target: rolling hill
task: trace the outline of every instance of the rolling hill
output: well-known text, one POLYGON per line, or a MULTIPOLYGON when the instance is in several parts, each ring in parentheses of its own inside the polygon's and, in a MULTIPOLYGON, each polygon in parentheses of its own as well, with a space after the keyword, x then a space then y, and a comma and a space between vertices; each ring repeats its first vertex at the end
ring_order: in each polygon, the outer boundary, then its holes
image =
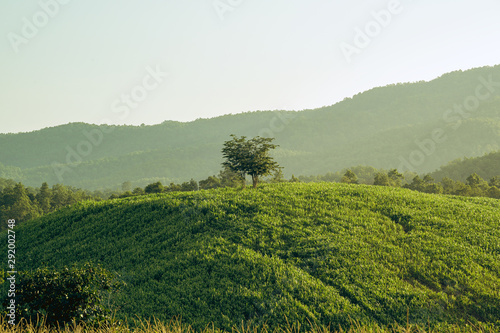
MULTIPOLYGON (((314 184, 284 183, 260 186, 257 190, 223 189, 144 196, 98 202, 84 202, 21 225, 16 229, 17 265, 18 271, 42 266, 61 267, 76 262, 92 261, 119 273, 127 285, 122 293, 114 296, 119 316, 146 318, 152 316, 166 321, 177 315, 196 328, 202 328, 212 322, 218 327, 230 330, 232 325, 251 320, 257 324, 276 325, 296 321, 306 324, 308 320, 334 327, 349 325, 351 320, 384 325, 406 322, 408 310, 410 323, 435 326, 445 323, 462 325, 468 322, 500 323, 500 200, 422 194, 398 188, 324 183, 314 184)), ((6 242, 5 231, 0 237, 6 242)))
POLYGON ((91 190, 117 186, 126 181, 132 181, 134 186, 143 186, 155 180, 160 180, 165 183, 187 181, 192 178, 200 180, 219 172, 222 159, 220 152, 223 142, 229 139, 229 134, 274 137, 280 148, 274 152, 276 159, 284 168, 285 176, 324 174, 357 165, 368 165, 378 168, 410 169, 420 174, 431 172, 453 160, 466 156, 473 157, 500 150, 500 65, 449 73, 429 82, 404 83, 375 88, 346 99, 334 105, 312 110, 294 111, 257 111, 184 123, 169 121, 153 126, 114 126, 73 123, 27 133, 0 134, 0 174, 4 178, 12 178, 31 186, 38 186, 46 180, 49 184, 61 183, 91 190))

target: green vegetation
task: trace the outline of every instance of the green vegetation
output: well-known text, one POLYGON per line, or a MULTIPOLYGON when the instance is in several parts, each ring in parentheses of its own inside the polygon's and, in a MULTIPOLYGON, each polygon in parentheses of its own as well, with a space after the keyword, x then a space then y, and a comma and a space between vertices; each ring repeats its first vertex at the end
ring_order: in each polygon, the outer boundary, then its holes
MULTIPOLYGON (((227 166, 217 175, 210 176, 206 179, 197 182, 193 179, 181 184, 170 183, 167 187, 160 182, 151 183, 144 188, 137 187, 131 191, 131 182, 122 183, 122 191, 96 191, 92 192, 56 184, 51 189, 46 182, 38 189, 24 187, 23 183, 16 183, 12 180, 0 179, 0 220, 14 219, 19 223, 35 218, 69 205, 86 200, 97 200, 122 198, 147 194, 175 192, 180 191, 193 191, 229 187, 238 187, 245 183, 242 171, 233 171, 227 166)), ((357 184, 361 181, 353 170, 360 173, 362 183, 381 186, 402 187, 425 193, 446 194, 464 196, 487 197, 500 199, 500 176, 494 176, 488 183, 475 173, 468 176, 465 183, 445 177, 437 184, 429 173, 422 177, 408 171, 404 175, 393 169, 388 171, 378 170, 372 167, 366 167, 358 166, 345 171, 343 177, 341 172, 331 173, 321 176, 314 176, 294 178, 293 174, 289 182, 320 182, 324 181, 357 184)), ((288 182, 283 176, 282 167, 274 166, 275 174, 270 178, 263 180, 268 183, 288 182)), ((259 178, 254 176, 253 183, 256 188, 259 178)), ((0 225, 0 230, 6 229, 6 225, 0 225)), ((261 170, 259 175, 264 175, 261 170)))
MULTIPOLYGON (((0 178, 0 221, 6 221, 9 219, 15 219, 19 224, 29 220, 57 210, 63 207, 82 201, 91 199, 100 200, 103 194, 99 192, 92 193, 78 189, 57 184, 49 188, 48 183, 43 183, 40 188, 36 189, 32 188, 27 188, 21 183, 17 183, 13 181, 0 178)), ((8 226, 4 223, 0 223, 0 230, 4 230, 8 226)))
MULTIPOLYGON (((112 321, 111 312, 107 306, 107 296, 119 289, 120 285, 113 274, 100 267, 86 264, 81 267, 66 267, 57 271, 41 268, 35 270, 12 275, 15 279, 15 299, 17 306, 11 319, 13 323, 20 322, 18 318, 23 318, 29 322, 34 323, 43 316, 45 325, 55 327, 70 324, 84 324, 88 326, 111 325, 112 321)), ((8 291, 10 284, 5 283, 1 288, 4 308, 10 305, 11 298, 8 291)))
MULTIPOLYGON (((22 183, 17 183, 10 179, 4 179, 0 178, 0 221, 11 219, 15 219, 18 224, 41 216, 57 210, 63 207, 87 200, 92 200, 113 199, 134 196, 140 196, 145 194, 175 192, 180 191, 196 191, 200 189, 208 189, 226 187, 236 187, 241 186, 242 180, 238 174, 228 169, 220 170, 219 175, 210 176, 205 180, 200 181, 199 183, 192 179, 188 182, 180 184, 171 183, 165 187, 161 182, 157 182, 149 184, 144 188, 137 187, 131 191, 131 182, 123 182, 121 191, 115 191, 107 190, 103 192, 99 191, 87 191, 57 184, 49 188, 48 183, 43 183, 40 188, 25 187, 22 183)), ((0 230, 6 229, 6 225, 0 223, 0 230)))
MULTIPOLYGON (((356 166, 345 170, 334 172, 329 172, 325 174, 321 175, 311 175, 307 176, 303 175, 298 176, 299 181, 308 183, 311 182, 338 182, 349 183, 348 178, 344 178, 344 176, 352 177, 356 177, 355 181, 359 184, 372 185, 375 180, 375 176, 379 173, 386 173, 387 171, 382 169, 378 169, 373 167, 367 166, 356 166)), ((410 178, 416 175, 415 173, 411 173, 407 172, 405 175, 405 178, 410 178)))
POLYGON ((442 167, 437 171, 430 173, 432 177, 438 180, 441 180, 446 177, 458 181, 465 182, 471 174, 476 173, 483 179, 491 179, 500 175, 500 151, 496 152, 493 152, 477 158, 464 158, 455 160, 442 167))
POLYGON ((304 333, 435 333, 439 332, 454 333, 497 333, 496 329, 488 325, 481 324, 475 325, 466 324, 464 328, 454 325, 446 325, 436 329, 425 329, 410 324, 402 326, 400 325, 394 325, 390 328, 385 328, 378 325, 361 326, 354 322, 349 329, 342 329, 338 330, 330 327, 320 326, 313 327, 312 329, 306 329, 299 323, 290 323, 283 327, 272 330, 266 327, 259 328, 251 324, 243 324, 235 325, 231 331, 221 330, 210 325, 200 330, 196 330, 190 325, 183 322, 179 318, 174 318, 166 323, 158 321, 134 321, 133 328, 126 324, 114 325, 111 327, 104 326, 99 328, 89 327, 85 325, 69 325, 65 327, 57 329, 39 324, 28 324, 23 321, 14 327, 9 326, 0 320, 0 333, 28 332, 45 333, 72 333, 76 332, 95 333, 195 333, 295 333, 303 332, 304 333))
POLYGON ((247 174, 251 176, 253 187, 256 188, 259 181, 259 177, 270 175, 272 171, 277 171, 281 169, 269 154, 269 151, 279 146, 270 143, 275 139, 273 138, 262 138, 258 136, 252 139, 246 140, 246 137, 237 138, 234 134, 230 136, 234 139, 225 142, 222 151, 225 161, 221 164, 226 168, 241 176, 243 187, 245 187, 245 178, 247 174))
MULTIPOLYGON (((168 121, 154 126, 101 126, 76 123, 20 134, 0 134, 0 177, 11 178, 28 186, 38 186, 43 182, 53 185, 59 183, 87 189, 119 188, 124 181, 131 181, 134 188, 160 181, 164 184, 185 182, 191 179, 203 179, 218 172, 222 159, 220 155, 221 144, 232 132, 249 137, 262 136, 276 137, 275 143, 280 146, 272 154, 285 169, 285 178, 294 175, 317 175, 358 165, 371 165, 376 168, 403 170, 411 160, 415 162, 408 167, 419 174, 429 173, 453 160, 467 156, 473 157, 500 150, 500 92, 498 88, 472 112, 461 114, 453 110, 455 105, 462 105, 468 96, 474 96, 481 79, 500 82, 500 65, 450 73, 429 82, 406 83, 371 89, 331 106, 298 112, 276 111, 261 111, 198 120, 186 123, 168 121), (441 130, 438 142, 433 141, 435 130, 441 130)), ((476 171, 484 180, 491 177, 474 170, 466 173, 465 177, 476 171)))
MULTIPOLYGON (((299 327, 318 333, 336 329, 365 332, 451 331, 499 331, 500 323, 500 201, 484 197, 500 198, 500 91, 494 91, 500 74, 500 65, 444 75, 435 81, 393 85, 371 90, 330 107, 304 112, 256 112, 186 123, 168 122, 155 126, 98 126, 76 123, 29 133, 0 135, 0 220, 15 219, 17 286, 17 316, 32 320, 43 314, 47 326, 71 323, 92 326, 114 323, 113 331, 125 330, 128 319, 159 320, 151 330, 212 330, 231 331, 241 324, 243 331, 299 332, 299 327), (458 107, 488 78, 488 96, 466 115, 458 107), (248 140, 234 136, 222 145, 223 162, 218 156, 227 131, 256 136, 248 140), (190 326, 164 324, 174 316, 181 316, 190 326), (460 156, 482 156, 478 158, 455 160, 432 174, 428 172, 460 156), (343 170, 321 176, 294 176, 294 174, 318 174, 330 170, 343 170), (254 189, 245 191, 246 175, 251 175, 254 189), (271 144, 273 138, 261 138, 263 132, 276 136, 279 145, 271 144), (116 312, 117 322, 108 315, 111 304, 116 312), (346 167, 368 162, 374 167, 346 167), (74 188, 77 183, 95 192, 74 188), (288 175, 273 159, 278 157, 288 175), (225 168, 215 175, 221 163, 225 168)), ((9 289, 1 270, 0 291, 9 289)), ((0 237, 7 237, 2 223, 0 237)), ((3 296, 3 312, 9 301, 3 296)))
POLYGON ((480 324, 476 325, 465 325, 465 327, 461 327, 454 325, 446 325, 436 329, 425 329, 414 325, 408 324, 404 326, 398 325, 394 325, 390 328, 385 328, 378 325, 361 326, 353 322, 349 329, 342 329, 338 330, 330 327, 320 326, 313 327, 312 329, 306 329, 299 323, 291 323, 286 326, 272 330, 266 327, 259 328, 251 324, 243 324, 235 325, 231 331, 221 330, 210 325, 201 330, 195 330, 191 325, 184 323, 176 317, 166 323, 155 321, 134 321, 132 328, 124 323, 110 327, 105 326, 97 328, 84 325, 70 325, 57 329, 41 324, 28 324, 24 321, 13 327, 2 322, 0 317, 0 333, 28 332, 45 333, 72 333, 76 332, 95 333, 195 333, 272 333, 297 333, 301 332, 306 333, 435 333, 439 332, 454 333, 497 333, 497 330, 489 325, 480 324))
POLYGON ((330 173, 324 175, 310 176, 299 176, 299 180, 305 182, 320 182, 324 181, 331 182, 337 182, 357 184, 359 182, 357 175, 353 170, 362 174, 361 183, 366 184, 371 184, 379 186, 402 187, 421 192, 439 194, 448 194, 460 196, 500 198, 500 175, 493 177, 488 182, 484 180, 476 173, 472 173, 466 178, 466 182, 456 181, 446 177, 439 182, 435 182, 431 174, 427 174, 421 177, 412 172, 400 173, 395 169, 387 171, 383 170, 378 170, 372 167, 368 167, 358 166, 345 171, 342 177, 342 172, 330 173))
POLYGON ((121 293, 113 294, 111 300, 117 307, 117 318, 155 318, 165 322, 178 315, 196 329, 203 329, 210 323, 228 331, 235 325, 251 321, 260 328, 266 322, 270 329, 299 321, 305 329, 310 329, 309 322, 347 330, 353 321, 366 325, 417 325, 424 327, 452 324, 464 328, 467 323, 500 326, 500 204, 498 200, 425 194, 399 188, 342 184, 278 183, 244 191, 231 188, 191 192, 176 192, 96 202, 83 202, 20 225, 16 230, 16 244, 19 254, 18 271, 29 270, 48 265, 57 269, 75 263, 93 262, 120 275, 126 284, 121 293))

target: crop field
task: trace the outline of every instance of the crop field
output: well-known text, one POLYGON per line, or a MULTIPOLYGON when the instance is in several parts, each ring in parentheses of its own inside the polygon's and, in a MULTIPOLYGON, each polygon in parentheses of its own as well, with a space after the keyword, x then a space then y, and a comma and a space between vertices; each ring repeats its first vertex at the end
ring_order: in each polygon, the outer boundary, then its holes
MULTIPOLYGON (((157 319, 166 322, 178 315, 194 329, 201 330, 210 325, 228 331, 243 322, 271 329, 301 322, 304 330, 311 330, 317 325, 349 331, 353 322, 360 325, 378 327, 417 325, 437 329, 451 325, 464 328, 468 325, 496 328, 500 327, 500 200, 424 194, 399 188, 325 183, 314 184, 285 183, 260 186, 256 189, 224 189, 133 197, 100 202, 83 202, 21 225, 16 230, 18 271, 45 266, 57 268, 74 263, 93 262, 119 274, 126 285, 121 292, 108 297, 119 318, 157 319)), ((6 234, 2 232, 2 242, 6 245, 6 234)))

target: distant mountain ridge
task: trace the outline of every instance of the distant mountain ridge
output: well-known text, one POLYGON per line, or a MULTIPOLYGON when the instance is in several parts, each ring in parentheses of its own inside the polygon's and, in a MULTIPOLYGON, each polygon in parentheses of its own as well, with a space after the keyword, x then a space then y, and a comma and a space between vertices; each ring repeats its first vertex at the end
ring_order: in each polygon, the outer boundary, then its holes
POLYGON ((473 157, 500 150, 500 65, 449 73, 429 82, 404 83, 375 88, 346 99, 334 105, 312 110, 297 111, 258 111, 198 120, 186 123, 171 121, 152 126, 102 126, 80 123, 73 123, 27 133, 11 134, 0 134, 0 174, 32 186, 39 186, 44 180, 50 184, 61 183, 89 189, 115 187, 126 181, 132 181, 134 185, 141 186, 154 180, 160 180, 165 183, 186 181, 192 178, 199 180, 219 172, 222 160, 220 150, 230 134, 253 136, 272 136, 280 147, 274 153, 277 161, 284 167, 285 176, 322 174, 356 165, 369 165, 378 168, 410 169, 419 173, 431 172, 453 160, 466 156, 473 157))

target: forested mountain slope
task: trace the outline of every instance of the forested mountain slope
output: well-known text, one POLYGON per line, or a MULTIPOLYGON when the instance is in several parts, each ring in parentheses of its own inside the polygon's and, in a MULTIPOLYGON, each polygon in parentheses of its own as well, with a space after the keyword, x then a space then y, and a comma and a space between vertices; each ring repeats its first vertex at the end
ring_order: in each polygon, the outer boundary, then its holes
POLYGON ((490 179, 500 175, 500 151, 496 151, 483 156, 474 158, 464 158, 455 160, 431 174, 435 179, 440 180, 445 177, 456 179, 463 181, 472 173, 476 173, 484 179, 490 179))
POLYGON ((220 169, 222 144, 232 134, 254 137, 258 135, 276 138, 275 143, 281 146, 275 153, 276 159, 284 168, 285 175, 298 174, 321 174, 356 165, 368 165, 378 168, 411 169, 419 173, 431 172, 453 160, 466 156, 473 157, 500 150, 500 66, 448 73, 430 82, 406 83, 371 89, 331 106, 297 112, 275 111, 262 111, 223 116, 211 119, 200 119, 187 123, 169 121, 153 126, 102 126, 74 123, 27 133, 0 135, 0 174, 4 178, 12 178, 32 186, 39 186, 44 180, 50 184, 61 183, 89 189, 116 186, 125 181, 131 181, 139 187, 153 180, 180 182, 193 178, 198 180, 217 173, 220 169))

